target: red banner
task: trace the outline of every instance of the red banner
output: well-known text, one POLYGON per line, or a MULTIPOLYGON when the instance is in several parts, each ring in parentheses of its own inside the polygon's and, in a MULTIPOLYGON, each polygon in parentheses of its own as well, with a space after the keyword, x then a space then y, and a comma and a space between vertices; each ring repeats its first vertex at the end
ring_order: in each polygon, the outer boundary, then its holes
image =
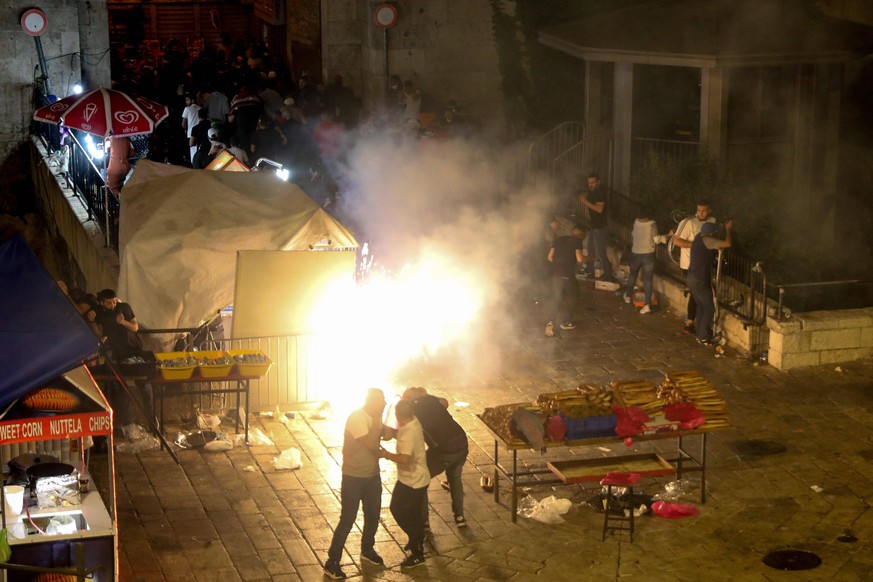
POLYGON ((78 438, 86 436, 100 436, 109 435, 112 431, 111 413, 104 411, 92 413, 39 417, 0 422, 0 444, 6 444, 44 440, 71 438, 78 438))

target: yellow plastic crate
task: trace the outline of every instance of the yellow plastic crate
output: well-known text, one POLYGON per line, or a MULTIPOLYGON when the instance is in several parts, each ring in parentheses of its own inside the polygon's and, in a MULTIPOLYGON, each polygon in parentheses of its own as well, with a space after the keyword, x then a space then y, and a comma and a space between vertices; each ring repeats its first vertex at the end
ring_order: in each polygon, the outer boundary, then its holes
POLYGON ((184 358, 190 358, 191 354, 188 352, 167 352, 163 353, 155 353, 156 363, 164 380, 175 380, 188 379, 192 377, 195 369, 198 367, 193 362, 189 365, 171 367, 166 365, 167 362, 184 358))
POLYGON ((197 367, 202 377, 209 378, 224 377, 230 375, 234 363, 220 364, 209 364, 204 361, 206 359, 214 360, 226 357, 230 358, 225 351, 200 351, 191 353, 197 362, 197 367))
POLYGON ((272 365, 272 361, 260 350, 228 350, 227 354, 234 360, 237 367, 238 373, 242 376, 265 376, 272 365), (249 362, 239 361, 243 358, 249 359, 257 361, 249 362))

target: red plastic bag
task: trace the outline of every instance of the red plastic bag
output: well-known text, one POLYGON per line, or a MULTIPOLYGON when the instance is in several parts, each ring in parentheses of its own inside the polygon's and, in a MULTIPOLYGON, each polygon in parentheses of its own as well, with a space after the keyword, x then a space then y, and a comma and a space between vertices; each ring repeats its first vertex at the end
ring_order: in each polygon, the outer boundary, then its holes
POLYGON ((546 423, 545 431, 548 439, 553 442, 561 442, 565 440, 566 434, 566 426, 562 417, 558 415, 554 415, 546 423))
POLYGON ((641 433, 646 422, 650 420, 649 416, 641 409, 633 406, 625 408, 614 407, 613 410, 616 415, 616 434, 621 437, 628 437, 641 433))
POLYGON ((652 513, 661 517, 674 519, 695 516, 699 514, 699 509, 693 505, 678 503, 669 503, 662 501, 657 501, 652 504, 652 513))
POLYGON ((680 422, 680 428, 683 430, 692 430, 705 423, 706 421, 702 412, 691 402, 675 403, 667 405, 663 409, 664 416, 669 420, 680 422))

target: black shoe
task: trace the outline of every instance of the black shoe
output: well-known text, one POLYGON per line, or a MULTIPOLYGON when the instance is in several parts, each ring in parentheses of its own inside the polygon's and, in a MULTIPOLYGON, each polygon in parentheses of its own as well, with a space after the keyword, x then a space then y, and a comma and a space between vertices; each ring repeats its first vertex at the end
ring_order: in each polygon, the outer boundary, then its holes
POLYGON ((323 569, 326 576, 331 579, 336 580, 346 579, 347 577, 345 573, 342 570, 338 562, 328 560, 325 564, 323 569))
POLYGON ((715 343, 712 338, 703 339, 697 338, 697 342, 702 345, 711 346, 715 343))
POLYGON ((374 565, 384 566, 384 559, 372 549, 361 553, 361 559, 370 563, 374 565))
POLYGON ((684 333, 690 334, 691 335, 695 335, 696 333, 696 329, 694 323, 689 323, 691 324, 685 324, 683 329, 684 333))
POLYGON ((400 565, 401 568, 413 568, 421 565, 425 563, 425 559, 424 555, 418 554, 411 554, 402 561, 400 565))
POLYGON ((463 515, 455 515, 454 518, 455 523, 458 528, 462 528, 467 527, 467 523, 463 515))
POLYGON ((428 533, 432 532, 431 531, 431 528, 429 524, 429 522, 425 522, 425 523, 423 526, 423 532, 428 533))

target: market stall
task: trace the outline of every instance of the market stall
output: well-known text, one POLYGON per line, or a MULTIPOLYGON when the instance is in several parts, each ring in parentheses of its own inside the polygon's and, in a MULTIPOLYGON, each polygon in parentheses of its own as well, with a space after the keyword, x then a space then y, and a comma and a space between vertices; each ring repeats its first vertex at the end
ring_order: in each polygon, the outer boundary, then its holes
POLYGON ((105 500, 92 483, 89 470, 90 448, 94 436, 110 439, 105 461, 109 466, 108 476, 114 474, 112 447, 112 411, 83 362, 98 352, 99 342, 23 240, 15 236, 0 246, 0 354, 0 460, 4 473, 0 488, 0 520, 7 531, 11 556, 0 568, 4 580, 60 580, 62 576, 101 581, 117 579, 117 557, 114 490, 111 478, 105 500))
POLYGON ((726 405, 713 386, 695 371, 669 372, 660 386, 644 381, 614 382, 606 386, 581 385, 576 389, 540 395, 536 403, 515 403, 485 409, 479 417, 494 438, 493 490, 495 502, 500 502, 500 478, 510 481, 510 507, 513 523, 517 518, 519 487, 597 482, 610 473, 638 473, 642 478, 675 474, 678 480, 691 473, 700 476, 700 502, 706 501, 706 451, 708 433, 730 429, 726 405), (668 440, 675 440, 675 456, 664 457, 657 453, 618 455, 607 453, 606 445, 623 443, 629 446, 636 442, 668 440), (540 450, 543 459, 519 466, 519 451, 540 450), (500 448, 511 454, 511 466, 504 466, 500 459, 500 448))

